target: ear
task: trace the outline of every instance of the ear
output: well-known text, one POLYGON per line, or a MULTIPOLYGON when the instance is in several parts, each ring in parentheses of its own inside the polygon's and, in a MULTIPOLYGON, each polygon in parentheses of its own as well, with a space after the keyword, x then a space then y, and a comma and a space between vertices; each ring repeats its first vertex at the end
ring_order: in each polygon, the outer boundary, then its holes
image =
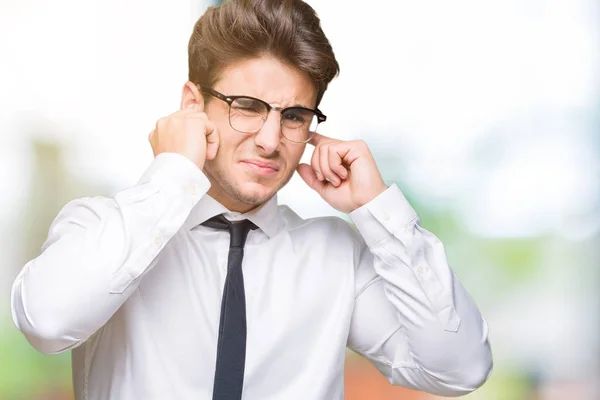
POLYGON ((198 110, 203 111, 204 107, 204 99, 197 85, 190 81, 187 81, 184 85, 182 90, 182 94, 180 108, 184 109, 194 104, 198 104, 199 106, 198 110))

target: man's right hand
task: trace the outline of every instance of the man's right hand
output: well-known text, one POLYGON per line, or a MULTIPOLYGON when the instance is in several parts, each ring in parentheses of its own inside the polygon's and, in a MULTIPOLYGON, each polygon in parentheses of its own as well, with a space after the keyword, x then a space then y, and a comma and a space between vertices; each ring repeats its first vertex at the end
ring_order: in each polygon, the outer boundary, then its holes
POLYGON ((206 160, 212 160, 216 156, 219 145, 219 137, 214 123, 208 119, 207 115, 203 112, 203 104, 192 103, 186 108, 178 111, 157 121, 155 128, 149 135, 149 139, 155 158, 158 154, 165 153, 178 153, 188 158, 202 170, 206 160))

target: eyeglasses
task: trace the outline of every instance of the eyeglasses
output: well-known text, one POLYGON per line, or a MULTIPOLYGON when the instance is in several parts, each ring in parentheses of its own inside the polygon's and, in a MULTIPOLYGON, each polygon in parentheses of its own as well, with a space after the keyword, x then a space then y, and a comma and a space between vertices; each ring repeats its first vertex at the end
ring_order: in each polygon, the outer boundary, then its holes
POLYGON ((280 111, 281 115, 281 131, 283 136, 288 140, 295 143, 307 143, 317 130, 318 125, 322 122, 326 121, 326 116, 321 113, 318 109, 314 110, 303 107, 275 107, 262 100, 247 96, 226 96, 214 90, 203 85, 199 85, 200 89, 205 93, 217 98, 229 104, 229 122, 231 127, 235 130, 242 133, 251 134, 258 132, 263 126, 267 119, 268 115, 271 110, 280 111))

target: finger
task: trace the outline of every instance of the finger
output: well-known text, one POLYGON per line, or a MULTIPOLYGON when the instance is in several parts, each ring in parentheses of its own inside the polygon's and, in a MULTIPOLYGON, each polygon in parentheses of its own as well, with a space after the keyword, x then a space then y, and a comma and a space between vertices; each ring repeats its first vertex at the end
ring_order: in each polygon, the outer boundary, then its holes
POLYGON ((322 174, 329 182, 335 186, 339 186, 341 182, 340 177, 331 170, 330 163, 330 158, 329 145, 325 144, 320 146, 320 152, 319 156, 320 168, 322 174))
POLYGON ((182 105, 182 107, 179 111, 184 113, 184 114, 191 111, 192 112, 204 112, 204 100, 202 96, 198 96, 198 98, 193 99, 183 107, 182 105))
POLYGON ((200 97, 200 98, 197 102, 193 102, 189 104, 188 103, 187 109, 191 109, 198 112, 204 112, 204 101, 202 97, 200 97))
POLYGON ((187 110, 189 112, 203 112, 202 105, 198 103, 189 103, 186 107, 186 108, 182 110, 185 114, 187 110))
POLYGON ((218 132, 215 124, 211 121, 207 120, 205 124, 205 129, 207 147, 206 152, 206 159, 211 160, 215 158, 217 154, 219 146, 220 140, 218 132))
MULTIPOLYGON (((212 121, 207 118, 205 120, 205 134, 208 136, 213 133, 216 129, 216 124, 212 121)), ((203 114, 204 116, 205 118, 205 114, 203 114)))
POLYGON ((309 187, 321 194, 325 187, 326 183, 320 181, 317 177, 313 168, 309 164, 302 163, 297 167, 297 171, 300 176, 309 187))
POLYGON ((197 110, 197 105, 194 107, 189 109, 185 109, 180 111, 181 115, 179 116, 184 116, 187 118, 198 118, 207 121, 209 120, 207 115, 204 112, 197 110))
POLYGON ((198 105, 194 103, 190 103, 185 108, 178 110, 163 118, 161 119, 168 120, 174 119, 186 116, 192 116, 196 114, 200 115, 204 113, 198 111, 198 105))
POLYGON ((343 164, 343 160, 349 150, 347 145, 341 142, 329 146, 329 165, 332 171, 338 175, 342 180, 347 178, 348 174, 348 170, 346 168, 343 164))
POLYGON ((326 140, 330 140, 332 139, 328 137, 320 134, 316 132, 314 132, 312 137, 311 138, 308 143, 316 147, 319 143, 321 143, 326 140))
POLYGON ((311 165, 315 173, 317 178, 319 181, 323 181, 324 179, 323 175, 320 169, 320 163, 319 159, 320 151, 320 147, 315 147, 311 159, 311 165))

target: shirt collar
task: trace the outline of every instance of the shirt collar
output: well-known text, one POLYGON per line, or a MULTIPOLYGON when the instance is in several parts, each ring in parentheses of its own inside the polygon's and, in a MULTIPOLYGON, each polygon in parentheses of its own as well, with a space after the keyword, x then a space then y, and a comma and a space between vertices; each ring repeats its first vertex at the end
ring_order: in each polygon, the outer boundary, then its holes
POLYGON ((214 216, 222 214, 230 221, 236 221, 246 219, 250 220, 270 238, 274 237, 280 231, 281 221, 279 216, 277 194, 276 194, 264 204, 245 213, 234 212, 230 211, 216 200, 206 193, 198 202, 191 212, 184 226, 187 230, 191 230, 214 216))

